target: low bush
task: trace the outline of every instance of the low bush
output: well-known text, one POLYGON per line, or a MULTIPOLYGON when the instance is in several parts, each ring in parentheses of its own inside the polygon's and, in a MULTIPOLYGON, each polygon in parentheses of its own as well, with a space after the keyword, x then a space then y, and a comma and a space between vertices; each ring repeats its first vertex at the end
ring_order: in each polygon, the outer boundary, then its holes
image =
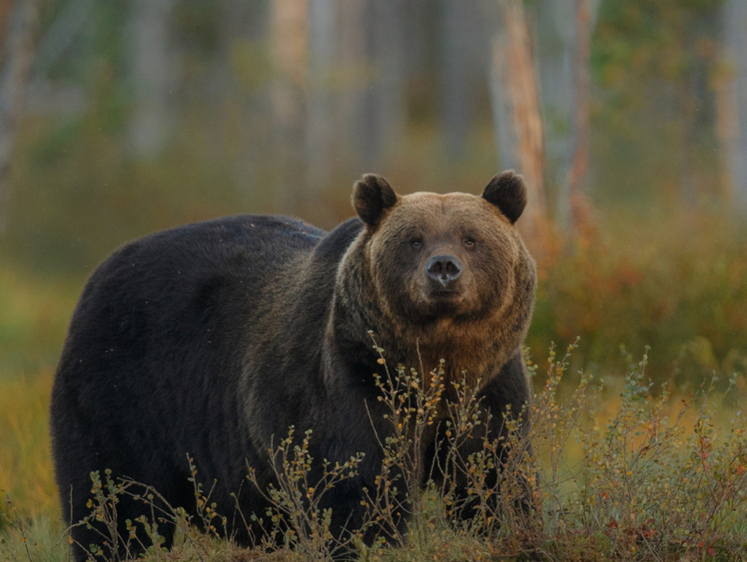
MULTIPOLYGON (((157 491, 137 483, 94 474, 90 517, 108 524, 107 551, 95 552, 108 560, 116 559, 117 546, 139 540, 135 528, 143 529, 152 543, 145 558, 152 561, 169 560, 329 560, 350 557, 381 562, 405 560, 652 560, 742 560, 747 545, 747 423, 738 409, 724 420, 724 398, 737 389, 736 376, 726 383, 726 393, 717 392, 713 380, 685 399, 671 397, 666 387, 657 389, 647 377, 647 352, 638 363, 631 363, 620 389, 609 388, 582 372, 574 387, 566 382, 573 343, 561 357, 551 348, 545 379, 528 410, 532 422, 528 435, 521 435, 520 412, 506 419, 506 439, 500 443, 481 432, 486 422, 476 390, 456 381, 444 381, 443 369, 422 376, 414 370, 388 367, 378 381, 393 432, 380 440, 384 458, 378 483, 362 500, 369 508, 362 528, 338 538, 329 531, 330 512, 320 507, 326 491, 355 476, 361 456, 337 465, 311 458, 309 444, 314 438, 313 430, 300 435, 292 429, 271 453, 278 485, 264 491, 272 506, 266 513, 244 514, 237 521, 218 514, 192 465, 192 475, 198 512, 192 515, 163 501, 157 491), (130 522, 130 536, 116 535, 116 502, 121 494, 130 494, 151 506, 151 516, 130 522), (424 466, 420 446, 425 434, 441 424, 448 454, 432 466, 424 466), (253 520, 264 530, 253 549, 244 550, 218 537, 231 536, 231 527, 253 520), (172 551, 161 548, 158 529, 161 524, 175 524, 179 532, 172 551), (459 442, 481 438, 482 448, 465 458, 459 456, 459 442), (456 495, 454 482, 460 477, 469 483, 467 497, 456 495), (310 480, 312 464, 323 462, 322 478, 310 480), (500 467, 500 479, 492 484, 485 477, 493 467, 500 467), (469 504, 473 518, 462 522, 456 515, 469 504), (451 383, 458 398, 446 401, 444 390, 451 383), (363 543, 366 532, 380 537, 368 548, 363 543), (399 522, 405 514, 412 520, 405 528, 399 522)), ((0 553, 9 560, 42 560, 33 531, 6 507, 6 529, 0 553)), ((528 358, 529 369, 535 381, 539 378, 537 366, 528 358)))

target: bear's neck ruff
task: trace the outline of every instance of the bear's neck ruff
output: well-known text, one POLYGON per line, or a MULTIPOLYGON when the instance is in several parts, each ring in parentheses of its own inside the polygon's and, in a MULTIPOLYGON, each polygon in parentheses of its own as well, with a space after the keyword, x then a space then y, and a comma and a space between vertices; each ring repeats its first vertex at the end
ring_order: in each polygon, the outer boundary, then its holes
POLYGON ((350 248, 339 267, 333 309, 328 325, 331 329, 338 346, 359 350, 358 359, 363 367, 370 370, 371 374, 383 372, 375 346, 383 348, 383 356, 390 373, 400 365, 417 371, 425 387, 432 381, 432 372, 438 370, 443 359, 444 381, 447 388, 463 381, 468 384, 481 387, 489 382, 516 353, 525 337, 531 315, 533 301, 523 294, 525 288, 531 287, 529 294, 533 295, 532 270, 520 261, 498 305, 486 315, 482 314, 477 320, 444 316, 424 325, 416 325, 387 308, 384 300, 380 298, 361 256, 363 240, 359 239, 350 248))

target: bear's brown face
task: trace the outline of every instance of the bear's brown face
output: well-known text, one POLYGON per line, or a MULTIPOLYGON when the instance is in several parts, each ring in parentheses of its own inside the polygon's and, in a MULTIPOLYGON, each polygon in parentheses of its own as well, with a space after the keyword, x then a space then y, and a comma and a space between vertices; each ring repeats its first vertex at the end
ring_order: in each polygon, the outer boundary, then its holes
POLYGON ((455 321, 472 321, 496 311, 513 292, 516 263, 525 256, 525 250, 512 225, 525 206, 525 188, 519 176, 505 172, 491 181, 482 197, 460 193, 445 194, 419 193, 397 197, 383 178, 368 175, 355 186, 354 205, 370 232, 366 249, 369 274, 379 298, 391 314, 409 324, 425 325, 446 318, 455 321))
POLYGON ((398 205, 385 217, 369 243, 369 264, 374 264, 371 273, 378 293, 387 301, 391 312, 417 323, 427 323, 444 316, 457 318, 479 314, 481 309, 493 310, 500 301, 502 287, 506 287, 518 255, 518 248, 514 247, 511 225, 492 205, 480 197, 464 194, 439 195, 428 193, 415 193, 401 198, 398 205))

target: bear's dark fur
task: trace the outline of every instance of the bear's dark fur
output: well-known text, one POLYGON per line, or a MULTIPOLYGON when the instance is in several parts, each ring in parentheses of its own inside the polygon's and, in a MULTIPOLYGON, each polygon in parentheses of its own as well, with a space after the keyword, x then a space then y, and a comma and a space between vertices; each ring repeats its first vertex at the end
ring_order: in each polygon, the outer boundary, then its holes
MULTIPOLYGON (((118 249, 91 275, 74 314, 54 382, 51 417, 55 471, 64 513, 70 524, 86 515, 93 469, 154 486, 171 505, 194 510, 195 502, 186 455, 192 455, 200 481, 216 484, 210 498, 228 513, 237 501, 244 515, 264 512, 265 503, 246 480, 247 465, 255 466, 260 484, 273 482, 267 451, 294 426, 299 432, 313 428, 312 457, 343 462, 358 452, 366 453, 357 477, 330 491, 327 503, 333 507, 333 532, 360 525, 362 488, 373 489, 382 454, 375 437, 387 434, 373 374, 381 371, 369 332, 373 332, 389 363, 433 369, 445 358, 447 381, 466 375, 481 388, 482 403, 493 412, 494 431, 499 432, 503 411, 519 412, 530 396, 520 349, 528 327, 534 299, 535 266, 513 225, 525 207, 526 193, 521 177, 507 171, 492 180, 482 195, 417 193, 399 197, 382 177, 368 174, 354 186, 353 203, 358 215, 327 233, 296 219, 268 216, 238 216, 195 224, 147 236, 118 249)), ((141 504, 122 497, 118 515, 120 525, 144 512, 141 504)), ((73 539, 82 546, 102 543, 97 531, 79 525, 72 530, 73 539)), ((75 548, 76 559, 85 557, 83 549, 75 548)), ((168 543, 172 531, 161 526, 168 543)))

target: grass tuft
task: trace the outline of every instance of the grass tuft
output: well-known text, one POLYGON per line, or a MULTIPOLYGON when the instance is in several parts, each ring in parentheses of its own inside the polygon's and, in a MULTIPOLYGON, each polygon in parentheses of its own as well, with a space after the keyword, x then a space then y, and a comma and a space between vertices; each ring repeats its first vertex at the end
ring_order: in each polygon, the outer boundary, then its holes
MULTIPOLYGON (((620 388, 608 388, 584 372, 570 389, 566 380, 575 342, 561 355, 552 347, 542 377, 533 361, 527 362, 538 389, 531 407, 530 449, 516 421, 506 419, 508 454, 500 454, 499 444, 484 437, 479 451, 462 458, 455 444, 481 434, 480 404, 473 389, 459 385, 458 400, 444 404, 443 369, 429 373, 427 385, 416 371, 399 368, 386 371, 379 382, 393 432, 380 437, 385 456, 378 486, 364 497, 369 506, 361 531, 337 538, 330 533, 330 513, 320 502, 327 490, 356 475, 359 455, 342 464, 324 464, 322 480, 312 478, 311 431, 299 436, 291 429, 275 450, 277 486, 265 491, 272 508, 262 515, 267 532, 253 549, 242 549, 226 539, 226 519, 216 512, 193 467, 192 476, 199 513, 191 518, 182 509, 164 504, 157 492, 130 481, 112 481, 108 474, 94 477, 91 518, 114 523, 117 497, 132 493, 160 510, 131 525, 144 527, 154 543, 144 558, 151 562, 171 561, 330 560, 354 553, 359 560, 386 562, 438 560, 657 561, 693 560, 738 561, 747 550, 747 426, 744 413, 725 406, 730 394, 740 392, 734 376, 720 393, 716 380, 708 381, 686 398, 676 397, 647 378, 648 352, 629 365, 620 388), (417 485, 426 469, 419 453, 420 441, 433 425, 446 424, 451 460, 436 468, 446 475, 439 485, 432 481, 423 492, 417 485), (178 531, 173 550, 161 549, 157 525, 165 520, 176 524, 178 531), (457 496, 453 484, 459 476, 469 481, 468 498, 457 496), (462 523, 455 516, 467 501, 473 507, 474 519, 462 523), (367 549, 361 539, 371 530, 386 537, 367 549), (496 465, 501 469, 499 481, 491 484, 484 476, 496 465), (406 511, 413 520, 403 528, 397 520, 406 511), (516 506, 527 494, 531 497, 530 510, 516 506), (203 533, 191 524, 198 517, 203 533)), ((34 501, 46 506, 47 496, 24 496, 25 487, 17 486, 20 504, 8 498, 3 506, 0 557, 14 561, 67 560, 67 536, 55 517, 26 515, 34 501)), ((18 390, 34 395, 34 384, 18 390)))

